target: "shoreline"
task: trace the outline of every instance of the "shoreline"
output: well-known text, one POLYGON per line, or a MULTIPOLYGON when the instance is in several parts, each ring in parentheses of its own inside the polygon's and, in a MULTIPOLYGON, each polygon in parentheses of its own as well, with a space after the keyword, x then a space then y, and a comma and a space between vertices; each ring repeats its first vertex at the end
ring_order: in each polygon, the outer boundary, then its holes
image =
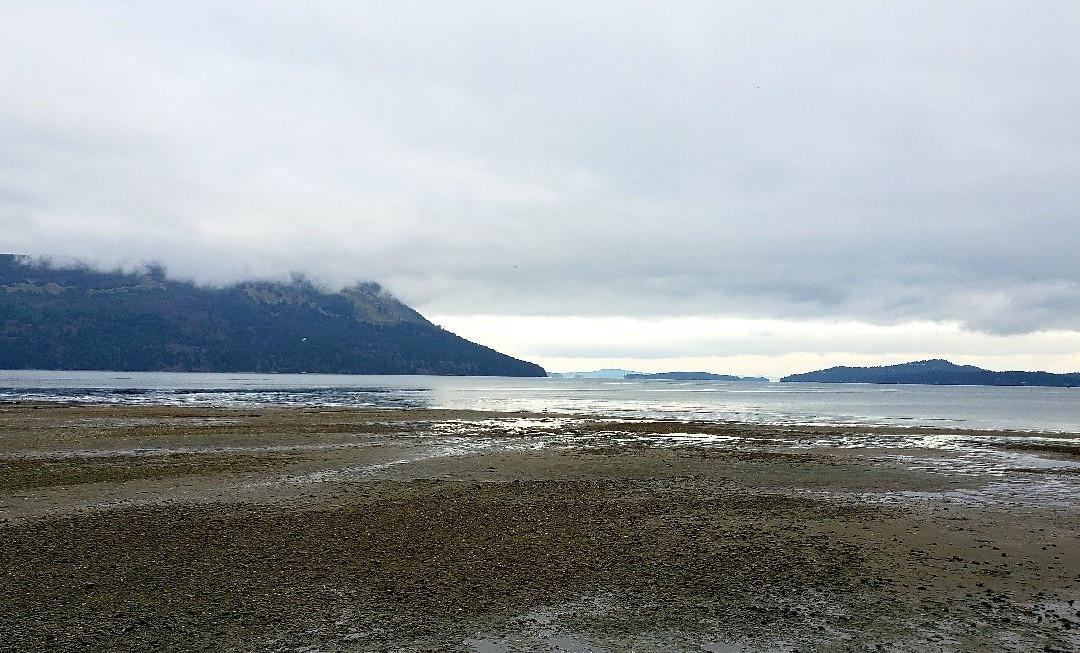
POLYGON ((1080 648, 1080 435, 890 427, 815 427, 609 419, 545 414, 413 409, 227 408, 6 403, 0 406, 0 572, 9 582, 0 609, 1 650, 173 650, 514 651, 837 651, 876 645, 891 651, 1065 651, 1080 648))

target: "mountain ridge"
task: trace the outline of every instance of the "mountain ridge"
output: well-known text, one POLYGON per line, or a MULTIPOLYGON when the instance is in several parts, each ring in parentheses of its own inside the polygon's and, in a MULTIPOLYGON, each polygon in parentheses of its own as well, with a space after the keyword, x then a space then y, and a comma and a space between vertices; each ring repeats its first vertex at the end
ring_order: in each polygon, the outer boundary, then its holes
POLYGON ((0 254, 0 369, 105 369, 123 371, 178 371, 525 376, 546 376, 543 368, 466 340, 437 326, 374 283, 359 283, 336 292, 324 291, 302 275, 294 274, 289 282, 246 281, 215 289, 167 278, 163 267, 154 264, 135 272, 93 270, 86 266, 55 267, 46 261, 14 254, 0 254))
POLYGON ((838 366, 806 373, 790 375, 780 378, 781 382, 900 384, 1008 386, 1080 387, 1080 373, 1069 373, 1061 374, 1042 371, 1031 372, 1023 371, 993 371, 971 365, 958 365, 944 359, 929 359, 893 365, 866 367, 838 366))

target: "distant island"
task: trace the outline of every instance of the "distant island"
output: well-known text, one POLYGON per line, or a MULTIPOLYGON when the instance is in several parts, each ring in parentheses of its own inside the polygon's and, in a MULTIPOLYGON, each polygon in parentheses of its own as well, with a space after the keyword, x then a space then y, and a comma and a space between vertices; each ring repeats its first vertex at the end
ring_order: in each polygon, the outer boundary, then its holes
POLYGON ((552 378, 583 378, 606 379, 624 379, 627 374, 634 373, 627 370, 606 368, 601 370, 578 372, 570 372, 552 373, 548 376, 552 378))
POLYGON ((941 358, 894 365, 870 367, 854 367, 840 366, 807 373, 791 375, 780 378, 781 382, 852 383, 885 384, 968 385, 1000 386, 1080 387, 1080 373, 1059 374, 1041 371, 1032 372, 1020 371, 993 371, 969 365, 957 365, 941 358))
POLYGON ((363 283, 335 292, 325 290, 298 274, 290 282, 249 281, 214 289, 167 278, 164 269, 153 264, 138 272, 100 271, 83 266, 60 267, 24 256, 0 253, 0 369, 34 369, 298 373, 547 376, 542 367, 476 344, 438 327, 373 283, 363 283))
POLYGON ((744 377, 704 372, 665 372, 652 374, 640 373, 627 373, 624 378, 629 379, 657 379, 680 380, 707 380, 737 382, 768 382, 770 379, 763 377, 744 377))
POLYGON ((761 377, 743 377, 705 372, 685 372, 679 371, 673 372, 651 373, 634 372, 628 370, 607 368, 588 372, 566 372, 549 374, 553 378, 604 379, 631 379, 635 380, 646 379, 689 380, 738 381, 757 382, 768 382, 769 378, 761 377))

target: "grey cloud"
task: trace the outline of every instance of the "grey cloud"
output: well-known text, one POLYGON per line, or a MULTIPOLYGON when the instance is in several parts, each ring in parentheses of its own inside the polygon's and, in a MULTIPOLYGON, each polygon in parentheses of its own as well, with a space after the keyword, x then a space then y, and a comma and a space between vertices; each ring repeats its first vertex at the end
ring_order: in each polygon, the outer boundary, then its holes
POLYGON ((557 4, 531 8, 492 2, 363 4, 328 2, 227 2, 156 5, 8 3, 0 13, 0 218, 4 250, 77 256, 110 264, 160 259, 174 273, 209 282, 303 270, 334 285, 373 278, 426 311, 445 314, 678 315, 859 319, 884 324, 920 319, 959 321, 978 331, 1013 333, 1080 325, 1080 183, 1080 48, 1073 34, 1080 12, 1073 3, 896 3, 723 7, 710 2, 557 4))

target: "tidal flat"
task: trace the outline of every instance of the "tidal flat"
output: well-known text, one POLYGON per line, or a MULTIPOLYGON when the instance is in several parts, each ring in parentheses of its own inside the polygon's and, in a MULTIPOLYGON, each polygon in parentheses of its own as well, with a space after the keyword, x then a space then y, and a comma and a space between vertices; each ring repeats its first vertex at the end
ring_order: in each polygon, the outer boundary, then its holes
POLYGON ((0 403, 0 651, 443 651, 485 653, 580 651, 585 653, 715 651, 1080 651, 1080 436, 1072 434, 881 427, 768 426, 721 422, 614 420, 591 416, 408 409, 242 408, 0 403))

